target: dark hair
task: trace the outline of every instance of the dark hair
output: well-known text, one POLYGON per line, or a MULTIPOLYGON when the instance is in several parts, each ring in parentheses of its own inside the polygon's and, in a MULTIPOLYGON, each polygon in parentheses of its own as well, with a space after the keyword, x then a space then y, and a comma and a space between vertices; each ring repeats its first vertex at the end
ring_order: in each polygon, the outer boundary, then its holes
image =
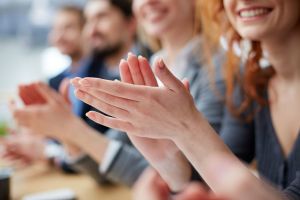
POLYGON ((60 7, 58 11, 59 12, 69 12, 74 14, 77 15, 80 22, 80 25, 83 27, 85 23, 85 19, 83 9, 79 7, 72 5, 65 5, 61 7, 60 7))
MULTIPOLYGON (((127 18, 129 18, 133 17, 132 6, 132 0, 105 0, 107 1, 113 6, 121 11, 123 15, 127 18)), ((89 0, 92 1, 101 1, 99 0, 89 0)))
POLYGON ((118 8, 122 12, 124 16, 129 18, 133 16, 132 7, 132 0, 110 0, 110 3, 114 6, 118 8))

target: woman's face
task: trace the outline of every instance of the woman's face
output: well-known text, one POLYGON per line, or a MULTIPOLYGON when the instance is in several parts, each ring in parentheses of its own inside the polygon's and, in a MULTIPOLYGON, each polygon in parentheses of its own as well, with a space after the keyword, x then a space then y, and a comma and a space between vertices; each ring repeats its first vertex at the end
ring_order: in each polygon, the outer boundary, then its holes
POLYGON ((224 6, 228 17, 232 24, 242 37, 252 40, 261 41, 276 37, 278 38, 288 36, 289 33, 299 28, 300 24, 300 0, 223 0, 224 6))
POLYGON ((167 32, 171 29, 177 26, 181 26, 183 30, 185 25, 190 24, 186 21, 192 21, 194 14, 194 0, 134 0, 133 7, 134 12, 139 22, 143 27, 148 34, 154 37, 159 37, 163 34, 167 32))

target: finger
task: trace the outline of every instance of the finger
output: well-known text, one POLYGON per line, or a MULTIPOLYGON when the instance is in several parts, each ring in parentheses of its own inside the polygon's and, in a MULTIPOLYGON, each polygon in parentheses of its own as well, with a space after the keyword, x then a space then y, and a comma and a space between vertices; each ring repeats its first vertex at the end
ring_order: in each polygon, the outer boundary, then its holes
POLYGON ((22 100, 25 106, 26 105, 31 105, 36 103, 36 98, 34 92, 33 92, 31 87, 28 85, 20 85, 19 88, 19 96, 22 100))
POLYGON ((23 85, 19 87, 20 89, 20 90, 19 94, 25 105, 40 104, 45 103, 45 101, 38 92, 34 84, 31 84, 27 85, 23 85))
POLYGON ((126 83, 124 83, 116 81, 111 81, 98 78, 85 78, 79 81, 79 82, 81 86, 79 89, 86 91, 89 87, 90 88, 96 89, 108 94, 118 97, 126 99, 137 101, 146 99, 144 94, 145 92, 145 87, 143 86, 138 86, 126 83))
POLYGON ((28 96, 27 92, 25 88, 25 85, 20 85, 18 88, 18 94, 19 96, 22 100, 25 106, 26 105, 30 105, 32 102, 29 95, 28 96))
POLYGON ((182 82, 184 86, 190 93, 190 85, 189 80, 185 78, 185 80, 184 78, 182 82))
POLYGON ((191 183, 183 192, 179 194, 174 197, 174 200, 213 200, 210 196, 209 194, 200 184, 196 183, 191 183))
POLYGON ((169 70, 166 66, 162 59, 159 59, 155 64, 155 73, 156 75, 167 88, 173 91, 178 91, 182 89, 183 87, 183 85, 180 80, 177 79, 169 70))
POLYGON ((140 68, 138 59, 134 54, 130 53, 128 55, 128 59, 127 59, 130 71, 134 84, 139 85, 145 85, 145 82, 141 71, 140 68))
MULTIPOLYGON (((128 111, 112 105, 101 100, 85 92, 80 90, 76 90, 75 93, 76 97, 95 108, 111 116, 124 119, 125 118, 129 115, 129 113, 128 111)), ((104 95, 106 95, 105 93, 104 95)))
MULTIPOLYGON (((81 95, 82 93, 90 96, 86 96, 91 98, 90 100, 96 101, 99 100, 108 104, 124 110, 129 111, 135 109, 137 105, 136 106, 137 101, 135 101, 118 97, 105 93, 101 91, 89 88, 88 88, 84 91, 79 89, 79 90, 76 91, 81 91, 81 95)), ((84 98, 85 96, 78 96, 76 97, 83 101, 87 101, 84 98)))
POLYGON ((8 106, 11 113, 13 113, 16 108, 17 110, 17 106, 15 100, 10 100, 8 106))
POLYGON ((71 78, 70 83, 76 88, 80 88, 81 86, 82 85, 78 82, 83 78, 77 77, 76 77, 72 79, 71 78))
POLYGON ((41 82, 37 83, 35 85, 37 89, 40 94, 46 101, 46 102, 51 103, 62 103, 60 97, 58 93, 51 88, 46 84, 41 82))
POLYGON ((70 80, 67 78, 65 78, 61 83, 59 87, 59 93, 62 95, 66 102, 68 102, 70 105, 71 103, 69 96, 70 84, 70 80))
POLYGON ((19 125, 25 127, 30 128, 31 124, 32 123, 30 123, 37 114, 40 109, 43 109, 39 107, 41 106, 35 107, 36 106, 32 106, 28 107, 19 109, 16 109, 13 114, 14 118, 18 124, 19 125))
POLYGON ((36 84, 30 84, 28 87, 29 91, 30 89, 30 94, 32 97, 33 104, 42 104, 46 103, 45 97, 44 99, 43 97, 39 92, 36 86, 36 84))
POLYGON ((158 84, 154 74, 149 63, 146 58, 145 58, 141 56, 138 57, 139 63, 139 64, 144 80, 146 85, 156 87, 158 86, 158 84))
POLYGON ((121 79, 123 83, 124 82, 127 83, 132 84, 134 83, 132 78, 128 63, 128 62, 123 59, 122 59, 119 66, 121 79))
POLYGON ((133 132, 133 126, 128 122, 123 121, 121 120, 106 116, 100 113, 93 111, 86 113, 86 115, 87 117, 97 123, 111 128, 119 130, 125 132, 133 132))

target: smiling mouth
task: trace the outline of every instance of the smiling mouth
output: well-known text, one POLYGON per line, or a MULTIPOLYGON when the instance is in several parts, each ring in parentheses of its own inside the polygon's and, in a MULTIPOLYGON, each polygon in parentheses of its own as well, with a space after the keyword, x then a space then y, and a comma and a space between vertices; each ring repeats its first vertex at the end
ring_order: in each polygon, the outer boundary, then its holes
POLYGON ((245 9, 238 12, 239 17, 243 19, 251 19, 260 17, 268 15, 272 10, 271 8, 253 8, 249 9, 245 9))

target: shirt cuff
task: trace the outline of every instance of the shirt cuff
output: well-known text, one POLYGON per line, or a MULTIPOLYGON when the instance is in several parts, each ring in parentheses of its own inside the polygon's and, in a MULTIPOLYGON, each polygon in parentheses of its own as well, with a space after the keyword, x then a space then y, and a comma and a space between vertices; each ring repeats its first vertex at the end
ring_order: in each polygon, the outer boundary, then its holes
POLYGON ((118 141, 114 140, 111 140, 104 154, 104 156, 101 163, 99 167, 99 170, 101 174, 105 174, 109 169, 115 158, 122 146, 122 143, 118 141))
POLYGON ((62 158, 65 156, 65 152, 64 148, 60 145, 53 142, 47 142, 44 150, 44 154, 47 159, 51 159, 62 158))
POLYGON ((83 153, 81 153, 75 156, 72 156, 68 154, 66 156, 65 160, 67 164, 72 165, 77 163, 81 160, 87 155, 83 153))

